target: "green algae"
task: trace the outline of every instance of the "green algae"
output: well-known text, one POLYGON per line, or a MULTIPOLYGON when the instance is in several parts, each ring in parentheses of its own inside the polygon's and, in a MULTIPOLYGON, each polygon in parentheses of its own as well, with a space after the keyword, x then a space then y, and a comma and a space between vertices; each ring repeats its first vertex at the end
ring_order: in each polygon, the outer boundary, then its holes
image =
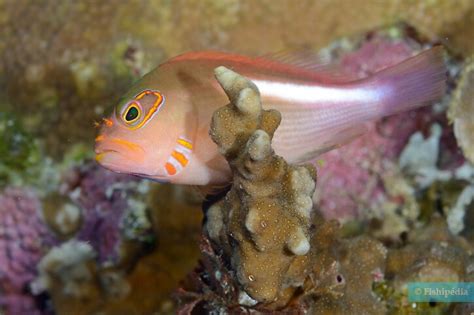
POLYGON ((61 160, 57 162, 52 159, 45 152, 43 141, 34 138, 32 134, 28 132, 17 116, 10 112, 0 112, 0 187, 8 185, 17 186, 28 186, 35 187, 40 195, 44 196, 51 192, 57 191, 61 180, 61 174, 72 167, 80 164, 93 157, 93 152, 90 147, 82 143, 73 144, 64 154, 61 160))
POLYGON ((0 112, 0 185, 4 185, 11 182, 18 182, 18 173, 29 173, 32 167, 38 165, 40 158, 40 152, 37 144, 33 137, 25 131, 19 121, 12 113, 0 112))

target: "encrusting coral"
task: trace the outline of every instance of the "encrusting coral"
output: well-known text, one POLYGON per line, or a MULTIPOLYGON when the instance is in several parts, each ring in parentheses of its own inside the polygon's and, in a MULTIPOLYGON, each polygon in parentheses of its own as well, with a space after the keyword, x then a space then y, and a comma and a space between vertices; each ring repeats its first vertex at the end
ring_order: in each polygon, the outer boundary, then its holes
MULTIPOLYGON (((454 310, 462 310, 464 303, 455 304, 443 303, 410 303, 407 294, 407 287, 410 282, 468 282, 473 280, 473 269, 472 260, 473 246, 463 238, 451 234, 446 223, 440 216, 434 216, 430 225, 410 231, 406 237, 407 245, 401 248, 389 250, 386 262, 386 276, 384 282, 380 282, 376 290, 386 302, 389 307, 390 314, 452 314, 454 310)), ((461 311, 457 314, 469 314, 461 311)))
MULTIPOLYGON (((237 276, 245 291, 254 299, 261 302, 270 302, 276 299, 283 285, 298 280, 288 276, 288 270, 299 264, 310 249, 309 230, 311 224, 312 198, 315 187, 316 172, 312 166, 290 166, 280 157, 275 155, 271 146, 271 139, 281 120, 280 114, 273 110, 262 110, 258 90, 254 84, 230 70, 221 67, 216 69, 216 77, 231 101, 230 104, 216 111, 213 116, 210 132, 212 138, 228 161, 233 173, 233 186, 223 201, 212 206, 208 211, 206 228, 211 239, 221 244, 232 258, 232 264, 237 272, 237 276)), ((296 274, 305 275, 302 271, 296 274)))

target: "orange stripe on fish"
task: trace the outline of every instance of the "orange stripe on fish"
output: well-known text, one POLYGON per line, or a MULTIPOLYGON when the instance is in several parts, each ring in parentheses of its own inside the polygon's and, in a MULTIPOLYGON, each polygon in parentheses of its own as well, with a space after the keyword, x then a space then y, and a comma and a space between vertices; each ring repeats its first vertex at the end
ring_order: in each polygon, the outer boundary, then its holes
POLYGON ((165 168, 169 176, 170 175, 175 175, 177 171, 173 164, 172 164, 168 162, 165 164, 165 168))
POLYGON ((97 142, 102 141, 106 138, 105 137, 104 135, 100 135, 96 137, 95 140, 97 142))
POLYGON ((177 140, 178 144, 179 144, 185 148, 186 148, 190 150, 194 149, 193 148, 193 146, 191 142, 191 141, 188 140, 182 137, 181 137, 177 140))
POLYGON ((171 156, 175 159, 184 167, 188 164, 189 161, 187 157, 182 153, 175 150, 176 151, 173 151, 171 156))
POLYGON ((165 165, 165 168, 168 173, 168 175, 174 175, 180 172, 183 168, 181 164, 175 159, 172 157, 170 157, 168 161, 165 165))
POLYGON ((126 147, 134 151, 139 151, 144 152, 144 149, 139 145, 128 141, 123 139, 117 138, 112 138, 110 141, 115 143, 126 147))
POLYGON ((135 97, 136 100, 140 100, 142 98, 146 95, 153 94, 160 94, 159 92, 155 92, 150 90, 145 90, 143 91, 135 97))
POLYGON ((178 173, 184 169, 188 164, 190 159, 189 155, 193 147, 191 142, 183 137, 177 139, 178 145, 172 152, 168 160, 165 165, 165 168, 169 176, 170 175, 174 175, 178 173))

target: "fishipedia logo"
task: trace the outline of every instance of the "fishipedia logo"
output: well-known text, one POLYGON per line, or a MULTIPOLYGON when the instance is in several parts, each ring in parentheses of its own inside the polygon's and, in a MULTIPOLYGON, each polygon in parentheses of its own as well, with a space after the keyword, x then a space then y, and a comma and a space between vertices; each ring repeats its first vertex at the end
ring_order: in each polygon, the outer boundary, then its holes
POLYGON ((408 298, 409 302, 443 302, 447 303, 456 302, 474 302, 474 282, 416 282, 408 284, 408 298))

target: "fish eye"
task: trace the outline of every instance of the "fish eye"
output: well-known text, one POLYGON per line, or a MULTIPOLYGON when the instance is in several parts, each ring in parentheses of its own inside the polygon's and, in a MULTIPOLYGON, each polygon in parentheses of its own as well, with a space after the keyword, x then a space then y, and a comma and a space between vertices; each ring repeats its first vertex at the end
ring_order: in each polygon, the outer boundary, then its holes
POLYGON ((134 102, 132 102, 125 111, 123 115, 123 119, 126 123, 130 124, 138 120, 140 116, 141 112, 140 107, 134 102))

